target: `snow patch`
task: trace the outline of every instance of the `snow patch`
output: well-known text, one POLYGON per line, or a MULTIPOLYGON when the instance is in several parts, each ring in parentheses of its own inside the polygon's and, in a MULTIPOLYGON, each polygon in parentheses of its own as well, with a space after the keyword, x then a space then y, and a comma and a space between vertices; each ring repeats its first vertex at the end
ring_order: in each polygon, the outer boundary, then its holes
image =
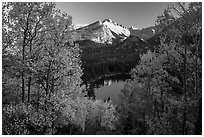
POLYGON ((121 26, 115 25, 115 23, 114 23, 111 21, 112 22, 106 21, 103 23, 105 25, 112 31, 118 35, 124 34, 122 35, 125 35, 127 38, 130 34, 130 31, 127 29, 121 26))
POLYGON ((131 30, 141 30, 138 28, 134 28, 136 27, 132 26, 128 28, 131 30))
POLYGON ((74 29, 76 29, 84 27, 88 25, 89 24, 76 24, 78 25, 74 25, 74 29))
POLYGON ((155 34, 155 30, 153 29, 152 28, 152 33, 155 34))
POLYGON ((145 41, 142 37, 141 40, 145 42, 145 41))

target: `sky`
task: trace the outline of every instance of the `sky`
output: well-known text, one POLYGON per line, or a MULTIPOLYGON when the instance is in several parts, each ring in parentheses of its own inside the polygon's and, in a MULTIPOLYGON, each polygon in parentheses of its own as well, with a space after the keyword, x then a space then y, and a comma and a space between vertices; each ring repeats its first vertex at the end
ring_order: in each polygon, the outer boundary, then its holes
POLYGON ((133 26, 140 29, 154 25, 158 15, 161 15, 168 4, 167 2, 114 2, 60 2, 56 2, 56 7, 61 10, 61 11, 69 14, 72 16, 72 20, 74 25, 81 24, 89 24, 99 20, 101 20, 109 18, 111 19, 115 22, 126 27, 133 26))

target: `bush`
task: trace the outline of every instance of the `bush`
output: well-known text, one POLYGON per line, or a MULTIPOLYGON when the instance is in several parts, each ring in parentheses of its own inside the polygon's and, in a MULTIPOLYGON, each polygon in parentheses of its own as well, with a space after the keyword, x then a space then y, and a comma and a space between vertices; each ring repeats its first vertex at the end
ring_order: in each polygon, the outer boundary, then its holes
POLYGON ((25 104, 19 104, 17 105, 9 105, 5 106, 2 110, 2 134, 5 135, 25 135, 29 134, 29 130, 28 132, 26 123, 28 122, 28 113, 25 104))
POLYGON ((42 135, 51 134, 81 134, 87 131, 94 130, 93 134, 100 130, 111 131, 115 129, 115 122, 117 122, 116 111, 114 106, 110 102, 106 102, 90 100, 84 97, 78 97, 74 98, 68 97, 62 101, 54 97, 54 96, 48 99, 45 98, 41 100, 38 107, 34 107, 34 105, 26 105, 22 103, 21 104, 4 106, 3 111, 3 134, 12 135, 21 135, 34 134, 34 135, 38 134, 42 135))

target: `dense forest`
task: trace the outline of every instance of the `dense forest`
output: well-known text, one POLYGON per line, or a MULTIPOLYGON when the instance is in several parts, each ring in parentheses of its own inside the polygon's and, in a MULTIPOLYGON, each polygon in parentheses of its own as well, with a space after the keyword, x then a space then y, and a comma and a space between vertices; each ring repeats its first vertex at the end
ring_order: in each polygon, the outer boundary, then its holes
POLYGON ((153 49, 135 55, 139 60, 132 58, 133 62, 138 62, 135 67, 131 60, 123 60, 122 64, 114 61, 114 65, 107 63, 109 69, 107 70, 103 63, 95 66, 101 68, 100 72, 96 72, 91 66, 83 67, 81 50, 78 43, 74 42, 72 38, 73 25, 72 24, 72 16, 62 12, 56 8, 55 3, 45 3, 35 2, 31 3, 23 2, 17 2, 15 3, 2 3, 2 134, 7 135, 94 135, 98 134, 133 135, 183 135, 202 134, 202 3, 171 3, 157 19, 156 24, 162 26, 162 31, 159 37, 158 45, 153 49), (120 104, 114 105, 111 101, 96 100, 87 96, 88 90, 84 82, 84 72, 92 78, 89 74, 110 73, 110 70, 116 70, 129 71, 129 67, 131 76, 121 91, 120 98, 120 104))

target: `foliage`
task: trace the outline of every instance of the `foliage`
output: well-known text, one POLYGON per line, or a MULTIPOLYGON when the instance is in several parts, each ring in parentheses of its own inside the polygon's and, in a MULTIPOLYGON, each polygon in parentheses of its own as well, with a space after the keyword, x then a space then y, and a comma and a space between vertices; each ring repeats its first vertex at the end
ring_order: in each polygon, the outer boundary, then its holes
POLYGON ((2 58, 3 62, 3 107, 3 134, 78 134, 86 131, 87 121, 92 121, 93 126, 97 122, 100 117, 101 121, 99 123, 101 126, 111 130, 114 129, 114 123, 117 119, 115 116, 115 108, 111 104, 90 100, 85 97, 84 87, 81 83, 82 69, 81 70, 80 51, 79 46, 73 42, 71 34, 72 28, 72 20, 71 16, 60 12, 60 10, 56 9, 54 3, 32 3, 21 2, 17 3, 4 3, 2 8, 3 30, 3 54, 2 58))
POLYGON ((117 120, 115 107, 111 103, 98 101, 89 100, 88 98, 82 98, 78 97, 74 99, 70 98, 66 98, 66 100, 59 100, 53 96, 52 98, 47 100, 46 105, 43 100, 37 108, 31 105, 28 106, 24 104, 10 105, 4 107, 3 112, 3 134, 7 134, 11 135, 12 134, 16 135, 29 134, 61 134, 63 128, 67 128, 65 134, 76 134, 82 132, 90 132, 89 129, 94 130, 95 134, 99 130, 106 130, 110 131, 115 129, 115 124, 117 120), (77 127, 78 129, 74 131, 74 127, 77 127), (97 129, 92 129, 94 128, 98 125, 97 129))
POLYGON ((3 107, 2 112, 2 134, 15 135, 24 135, 29 134, 29 132, 26 127, 27 117, 27 110, 24 108, 27 107, 23 104, 19 104, 15 106, 13 106, 11 105, 3 107))
MULTIPOLYGON (((122 91, 121 98, 121 103, 116 110, 115 106, 110 102, 104 102, 97 100, 89 100, 86 96, 81 78, 83 73, 81 68, 80 51, 79 45, 73 42, 72 29, 72 20, 71 16, 63 13, 59 10, 55 8, 55 4, 51 3, 32 3, 20 2, 18 3, 3 3, 2 12, 2 96, 3 107, 2 120, 2 127, 3 134, 13 135, 32 134, 98 134, 111 133, 119 128, 123 134, 192 134, 199 132, 202 125, 200 118, 202 118, 201 111, 202 80, 201 76, 202 72, 201 70, 202 54, 201 50, 202 44, 202 21, 201 19, 202 3, 190 3, 187 7, 181 3, 175 3, 175 5, 171 5, 165 10, 163 15, 158 17, 157 21, 163 28, 164 35, 165 39, 161 39, 161 45, 154 51, 150 51, 140 56, 140 63, 131 71, 132 79, 127 83, 122 91), (177 12, 177 17, 172 13, 177 12)), ((102 73, 109 73, 109 70, 115 70, 120 69, 125 72, 127 70, 116 62, 117 69, 109 64, 107 70, 105 65, 101 64, 102 73)), ((126 53, 133 53, 128 57, 138 56, 130 50, 126 53)), ((123 49, 119 49, 120 51, 115 53, 121 57, 123 49)), ((131 61, 125 66, 132 66, 131 61)), ((110 58, 113 54, 109 52, 110 58)), ((104 54, 100 52, 102 58, 104 54)))
POLYGON ((150 51, 142 55, 140 63, 132 71, 133 81, 128 82, 122 91, 121 99, 122 103, 120 107, 120 116, 123 127, 123 131, 132 134, 194 134, 194 130, 196 130, 196 123, 199 124, 196 120, 200 117, 197 113, 199 99, 201 96, 201 76, 197 76, 201 74, 201 52, 198 51, 201 47, 201 34, 200 29, 202 28, 201 24, 201 10, 202 8, 201 3, 191 3, 186 7, 181 3, 176 3, 170 6, 165 10, 163 15, 158 18, 158 23, 163 27, 164 39, 161 38, 160 46, 153 52, 150 51), (126 123, 123 121, 131 119, 132 123, 126 123), (179 15, 176 17, 173 11, 179 15))
POLYGON ((87 110, 88 111, 88 115, 87 120, 91 125, 96 127, 96 128, 108 130, 115 130, 115 124, 117 121, 116 111, 115 108, 111 102, 103 102, 100 100, 93 101, 91 100, 90 99, 87 110))
MULTIPOLYGON (((181 56, 175 46, 175 43, 172 42, 171 45, 163 44, 159 47, 160 51, 154 52, 149 51, 145 54, 141 56, 141 60, 139 65, 132 70, 132 76, 134 81, 130 82, 126 85, 122 91, 121 99, 123 103, 121 106, 122 110, 126 112, 121 114, 127 117, 125 118, 131 117, 131 119, 135 120, 129 130, 136 128, 140 128, 137 123, 143 123, 143 125, 148 132, 144 134, 181 134, 179 129, 178 132, 175 127, 181 125, 180 117, 177 115, 181 115, 179 109, 182 113, 183 104, 181 100, 182 96, 178 96, 179 92, 172 90, 178 87, 180 88, 180 82, 178 75, 176 77, 175 73, 168 73, 170 72, 174 72, 174 69, 172 66, 177 68, 181 67, 181 60, 182 62, 181 56), (169 68, 173 69, 172 71, 169 71, 169 68), (177 123, 176 126, 173 124, 177 123), (128 112, 129 116, 126 114, 128 112)), ((133 134, 143 134, 137 130, 133 134)))

